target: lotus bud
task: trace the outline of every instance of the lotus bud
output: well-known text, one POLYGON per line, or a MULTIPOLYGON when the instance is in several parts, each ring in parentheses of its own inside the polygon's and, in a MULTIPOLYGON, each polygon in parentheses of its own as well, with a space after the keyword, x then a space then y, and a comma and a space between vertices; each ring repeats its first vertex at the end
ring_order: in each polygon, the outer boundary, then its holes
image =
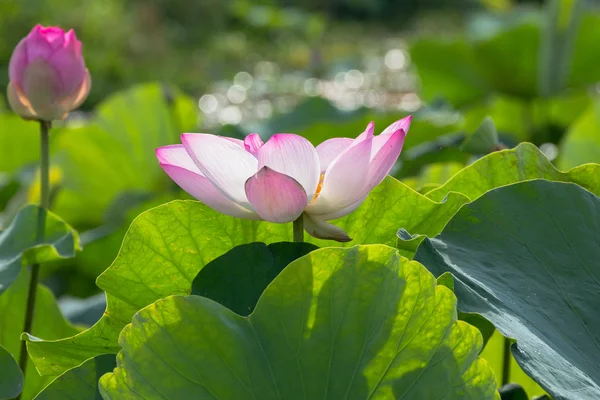
POLYGON ((81 50, 82 45, 72 29, 66 33, 59 27, 43 27, 37 24, 26 37, 19 42, 12 54, 9 65, 9 73, 8 98, 11 108, 24 119, 50 121, 66 118, 69 112, 78 107, 86 98, 91 87, 91 78, 84 61, 81 50))

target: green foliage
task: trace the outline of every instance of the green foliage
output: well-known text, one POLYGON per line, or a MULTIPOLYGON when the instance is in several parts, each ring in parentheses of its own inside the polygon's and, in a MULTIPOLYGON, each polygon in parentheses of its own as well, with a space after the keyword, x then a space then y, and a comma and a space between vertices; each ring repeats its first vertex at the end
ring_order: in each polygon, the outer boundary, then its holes
POLYGON ((58 132, 55 159, 60 169, 65 172, 60 193, 54 209, 75 225, 98 225, 105 221, 107 209, 126 194, 149 194, 167 188, 168 179, 157 163, 154 150, 158 147, 176 142, 181 132, 193 129, 196 123, 195 118, 190 116, 189 110, 191 99, 176 92, 172 105, 167 102, 163 86, 153 83, 138 86, 113 95, 98 106, 97 115, 89 122, 80 127, 64 129, 58 132))
MULTIPOLYGON (((114 352, 118 349, 116 341, 119 332, 139 309, 165 296, 190 293, 192 280, 205 265, 237 245, 258 241, 269 243, 290 240, 292 229, 288 226, 240 220, 221 215, 195 202, 174 202, 145 213, 135 221, 129 231, 117 260, 98 280, 98 286, 107 292, 109 309, 97 325, 73 338, 55 342, 30 342, 30 351, 40 370, 46 373, 58 374, 98 354, 114 352)), ((394 179, 388 178, 371 194, 359 209, 336 222, 355 239, 351 244, 381 243, 395 246, 397 241, 395 234, 398 228, 431 236, 438 234, 460 207, 470 199, 475 199, 492 188, 530 179, 541 178, 579 182, 598 193, 597 166, 584 166, 568 173, 558 172, 534 146, 523 144, 516 149, 493 153, 481 159, 455 176, 449 183, 431 192, 428 197, 420 195, 394 179), (382 201, 396 205, 388 208, 379 206, 382 201), (491 169, 502 171, 494 176, 491 169)), ((421 239, 410 242, 399 242, 404 254, 412 255, 421 239)), ((331 242, 310 239, 317 245, 324 246, 331 242)))
MULTIPOLYGON (((489 339, 480 355, 488 362, 495 372, 499 380, 501 379, 502 375, 504 358, 503 360, 505 339, 499 331, 495 330, 489 339)), ((531 396, 542 395, 546 392, 532 379, 524 372, 512 355, 510 356, 510 375, 508 378, 508 382, 516 382, 531 396)), ((469 314, 471 315, 475 315, 479 316, 479 314, 469 314)))
POLYGON ((12 173, 26 165, 39 161, 39 154, 31 149, 39 149, 39 123, 31 121, 25 121, 15 115, 6 115, 0 114, 0 149, 3 149, 0 159, 0 171, 7 173, 12 173))
MULTIPOLYGON (((16 360, 19 356, 20 338, 24 324, 26 303, 28 292, 30 274, 26 269, 22 269, 20 275, 10 288, 0 296, 0 346, 4 347, 16 360)), ((51 292, 46 287, 38 285, 35 308, 36 310, 33 321, 32 334, 32 340, 44 339, 51 340, 72 336, 78 331, 66 321, 62 315, 51 292)), ((22 400, 30 400, 55 377, 51 376, 40 376, 30 358, 25 375, 25 383, 22 396, 22 400)))
MULTIPOLYGON (((117 340, 119 333, 137 311, 159 299, 171 295, 189 294, 195 277, 207 264, 236 246, 253 242, 272 243, 291 240, 291 226, 231 218, 212 210, 197 201, 175 201, 148 211, 137 218, 128 231, 117 259, 97 280, 98 286, 107 293, 107 311, 96 325, 74 337, 56 341, 38 341, 29 343, 29 350, 39 370, 45 373, 57 375, 99 354, 114 353, 118 350, 117 340)), ((338 225, 355 238, 345 245, 382 243, 394 246, 397 240, 395 234, 398 226, 428 235, 436 235, 466 199, 463 195, 453 195, 443 203, 436 203, 417 193, 394 179, 389 177, 372 193, 357 211, 337 221, 338 225), (402 207, 385 208, 380 206, 382 198, 402 207)), ((325 247, 329 243, 341 244, 311 238, 309 242, 325 247)), ((409 249, 405 253, 412 255, 409 249)))
POLYGON ((443 185, 428 192, 426 196, 436 201, 440 201, 451 193, 458 192, 472 200, 476 199, 488 191, 498 187, 533 179, 544 179, 562 182, 573 182, 600 196, 600 165, 596 164, 583 165, 562 173, 552 165, 538 148, 528 143, 523 143, 514 149, 496 152, 478 160, 455 175, 443 185))
POLYGON ((2 373, 0 376, 0 399, 9 399, 17 396, 22 391, 24 380, 23 374, 17 363, 11 354, 0 345, 0 369, 2 373))
POLYGON ((493 121, 490 117, 486 117, 481 124, 465 141, 462 145, 461 149, 468 152, 476 154, 486 154, 499 149, 498 133, 493 121))
POLYGON ((593 47, 600 37, 598 25, 600 14, 592 5, 586 5, 581 1, 556 0, 547 2, 544 7, 534 11, 518 8, 505 15, 480 15, 473 19, 470 32, 466 35, 444 40, 425 38, 419 38, 411 46, 411 55, 422 79, 424 97, 428 100, 441 96, 457 107, 473 104, 487 95, 498 93, 530 101, 541 96, 555 95, 569 88, 581 88, 596 82, 600 77, 595 67, 598 57, 593 47))
POLYGON ((67 371, 53 381, 36 396, 34 400, 62 400, 67 397, 79 400, 100 400, 101 398, 97 386, 99 378, 106 373, 111 372, 116 365, 116 360, 114 355, 102 355, 86 361, 81 365, 67 371))
POLYGON ((7 229, 0 232, 0 294, 7 290, 10 285, 17 279, 23 267, 36 263, 42 263, 61 259, 74 257, 76 252, 79 248, 79 238, 77 232, 54 214, 34 205, 29 205, 22 209, 7 229), (39 221, 45 217, 45 232, 43 238, 39 238, 37 233, 39 221))
POLYGON ((215 301, 241 316, 246 316, 251 314, 260 296, 273 279, 291 262, 317 248, 314 244, 306 243, 297 243, 281 242, 268 245, 261 243, 253 243, 238 246, 207 264, 193 280, 191 294, 202 296, 215 301))
POLYGON ((586 163, 600 163, 600 101, 596 101, 588 107, 582 115, 573 123, 563 139, 558 164, 562 168, 571 168, 586 163))
POLYGON ((476 64, 476 57, 473 51, 464 40, 448 39, 440 40, 431 38, 421 38, 414 42, 410 48, 411 59, 416 65, 422 87, 421 94, 425 99, 429 100, 441 97, 457 107, 470 104, 484 97, 492 91, 489 84, 480 74, 476 64))
POLYGON ((442 395, 450 399, 498 399, 495 377, 485 361, 477 356, 483 342, 477 329, 456 320, 455 299, 451 291, 436 284, 435 279, 419 264, 400 257, 394 249, 380 245, 338 249, 318 250, 294 262, 279 275, 261 297, 253 314, 246 319, 205 298, 173 296, 155 303, 140 311, 120 335, 123 351, 119 352, 117 369, 100 380, 101 392, 106 399, 167 397, 173 399, 196 398, 336 398, 436 398, 442 395))
MULTIPOLYGON (((94 112, 53 124, 52 135, 52 209, 80 231, 85 250, 73 258, 79 241, 74 229, 50 213, 44 242, 35 241, 36 206, 20 207, 39 198, 38 123, 0 114, 0 223, 8 227, 0 237, 0 300, 0 397, 13 397, 23 385, 23 399, 101 399, 97 379, 101 377, 104 398, 207 397, 278 397, 293 398, 393 397, 438 398, 451 386, 467 393, 448 392, 445 397, 519 399, 549 393, 565 399, 576 389, 582 398, 599 398, 597 367, 596 269, 600 183, 600 107, 592 87, 600 78, 597 44, 600 38, 600 11, 581 0, 549 0, 542 6, 511 8, 512 1, 493 2, 500 12, 469 15, 465 34, 446 27, 449 12, 438 19, 421 18, 411 44, 408 64, 419 74, 420 84, 413 86, 409 71, 394 71, 371 54, 402 46, 373 30, 363 76, 365 80, 355 97, 377 95, 381 109, 341 110, 322 97, 303 98, 302 82, 314 73, 324 94, 329 84, 342 85, 335 73, 359 67, 359 37, 378 21, 353 29, 348 60, 333 43, 337 29, 331 15, 386 15, 402 7, 389 0, 342 2, 326 9, 319 2, 289 3, 237 0, 216 5, 163 0, 80 4, 69 0, 10 0, 0 3, 0 59, 7 60, 16 41, 34 21, 77 28, 95 87, 85 107, 98 104, 94 112), (188 197, 160 170, 153 149, 179 141, 180 132, 198 131, 198 104, 167 84, 147 83, 104 97, 127 82, 152 79, 181 84, 197 94, 209 85, 224 95, 220 81, 242 70, 255 74, 248 100, 239 106, 243 113, 263 99, 279 109, 275 87, 294 87, 297 109, 256 123, 211 130, 240 138, 257 131, 266 139, 275 132, 299 132, 315 145, 333 137, 356 137, 374 120, 376 133, 405 115, 404 99, 417 94, 425 104, 413 114, 413 124, 392 174, 351 214, 334 222, 354 239, 344 244, 308 238, 309 243, 291 243, 291 226, 230 218, 194 201, 168 201, 188 197), (55 292, 91 298, 73 301, 91 304, 98 313, 64 313, 89 327, 99 316, 106 295, 106 311, 95 325, 81 333, 64 320, 49 289, 39 286, 33 331, 27 336, 30 359, 24 383, 16 368, 27 293, 28 263, 53 261, 42 268, 42 278, 55 292), (513 339, 510 380, 519 385, 499 387, 504 335, 513 339), (275 62, 283 70, 264 80, 251 70, 261 58, 275 62), (292 64, 307 72, 293 77, 286 70, 292 64), (411 257, 415 257, 439 277, 437 281, 411 257), (420 36, 432 23, 434 36, 420 36), (328 73, 321 57, 334 64, 328 73)), ((210 113, 211 124, 220 117, 210 113)))
POLYGON ((600 233, 600 198, 575 184, 533 180, 493 190, 472 203, 465 205, 453 218, 438 237, 426 240, 420 247, 415 257, 436 275, 451 271, 455 279, 455 289, 461 311, 479 313, 492 322, 503 334, 517 340, 511 347, 512 354, 523 369, 555 398, 569 398, 575 391, 581 399, 594 399, 599 397, 598 372, 594 360, 598 358, 598 343, 597 294, 600 290, 597 237, 600 233))

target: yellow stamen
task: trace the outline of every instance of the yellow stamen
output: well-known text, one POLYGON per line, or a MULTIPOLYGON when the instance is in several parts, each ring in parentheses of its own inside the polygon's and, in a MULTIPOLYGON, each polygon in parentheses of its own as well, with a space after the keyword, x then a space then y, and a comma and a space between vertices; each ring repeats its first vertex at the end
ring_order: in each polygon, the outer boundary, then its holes
POLYGON ((318 185, 314 196, 310 203, 314 202, 318 197, 319 196, 323 186, 324 178, 324 173, 323 171, 320 175, 320 177, 318 185))

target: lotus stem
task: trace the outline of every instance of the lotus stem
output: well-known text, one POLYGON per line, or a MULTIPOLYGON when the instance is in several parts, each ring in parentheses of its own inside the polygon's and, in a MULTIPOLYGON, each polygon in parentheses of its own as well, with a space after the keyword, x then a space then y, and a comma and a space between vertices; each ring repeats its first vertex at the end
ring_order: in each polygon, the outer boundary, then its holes
MULTIPOLYGON (((41 145, 40 166, 40 206, 37 223, 36 241, 42 241, 44 236, 47 210, 50 202, 49 173, 49 130, 51 126, 51 122, 47 121, 40 121, 40 141, 41 145)), ((40 266, 39 264, 33 264, 32 266, 27 299, 26 310, 23 332, 31 332, 34 314, 40 266)), ((28 359, 26 345, 26 341, 22 339, 19 356, 19 365, 25 376, 28 359)), ((16 399, 21 399, 19 395, 16 399)))
POLYGON ((299 215, 301 216, 293 222, 293 241, 296 242, 304 242, 304 234, 303 219, 303 215, 299 215))
POLYGON ((510 382, 511 357, 510 347, 511 345, 509 338, 504 338, 503 347, 502 375, 502 387, 510 382))

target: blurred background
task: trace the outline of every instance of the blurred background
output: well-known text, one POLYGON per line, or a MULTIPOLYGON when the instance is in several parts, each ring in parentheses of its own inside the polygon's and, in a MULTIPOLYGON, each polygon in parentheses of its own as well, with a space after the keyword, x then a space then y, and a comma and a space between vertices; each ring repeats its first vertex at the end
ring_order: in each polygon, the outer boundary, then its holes
MULTIPOLYGON (((237 137, 258 131, 264 139, 279 131, 300 133, 316 144, 335 136, 355 137, 373 120, 378 131, 405 115, 413 114, 413 124, 393 175, 422 194, 448 180, 453 174, 488 153, 531 141, 562 171, 589 162, 600 162, 600 9, 597 1, 583 0, 105 0, 1 0, 0 5, 0 91, 6 92, 9 59, 14 46, 38 23, 76 29, 93 82, 92 92, 82 108, 52 130, 52 170, 53 210, 80 231, 84 249, 76 258, 44 268, 44 282, 54 291, 69 319, 80 324, 92 324, 104 311, 104 298, 93 281, 113 262, 128 225, 141 211, 174 199, 187 198, 157 166, 154 148, 179 141, 179 133, 201 131, 237 137)), ((37 199, 38 126, 21 120, 9 111, 4 98, 0 97, 0 228, 6 228, 21 205, 37 199)))

